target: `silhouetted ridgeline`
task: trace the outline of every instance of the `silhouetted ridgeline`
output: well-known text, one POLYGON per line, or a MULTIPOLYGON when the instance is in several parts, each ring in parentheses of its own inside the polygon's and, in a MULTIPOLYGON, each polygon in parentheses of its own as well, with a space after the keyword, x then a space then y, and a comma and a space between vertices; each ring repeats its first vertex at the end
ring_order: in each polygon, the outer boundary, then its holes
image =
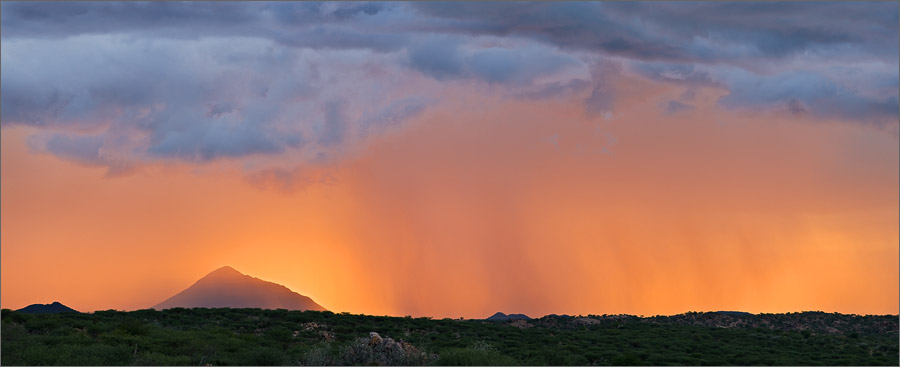
POLYGON ((510 314, 508 315, 501 312, 498 312, 493 315, 485 319, 489 321, 497 321, 520 320, 527 320, 532 319, 526 315, 522 314, 510 314))
POLYGON ((79 312, 62 304, 58 302, 54 302, 50 304, 33 304, 25 307, 15 311, 20 313, 43 314, 49 314, 71 312, 79 312))
POLYGON ((541 318, 500 321, 373 316, 326 312, 249 309, 171 308, 166 310, 102 311, 91 313, 29 314, 2 310, 2 360, 5 365, 270 365, 365 365, 376 364, 399 365, 433 364, 440 365, 636 365, 898 365, 898 316, 859 316, 812 312, 766 315, 751 315, 713 312, 642 318, 628 315, 546 316, 541 318))

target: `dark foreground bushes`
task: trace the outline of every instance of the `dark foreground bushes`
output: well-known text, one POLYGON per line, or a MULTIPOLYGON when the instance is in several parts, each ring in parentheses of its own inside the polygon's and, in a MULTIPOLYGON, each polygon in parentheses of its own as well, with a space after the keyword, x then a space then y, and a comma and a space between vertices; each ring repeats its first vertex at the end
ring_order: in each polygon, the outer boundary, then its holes
POLYGON ((487 322, 480 320, 441 320, 277 310, 241 309, 173 309, 164 311, 144 310, 130 312, 102 311, 91 314, 20 314, 3 309, 0 350, 2 365, 660 365, 899 365, 897 316, 854 317, 819 313, 754 316, 739 316, 739 327, 721 327, 720 323, 735 324, 735 320, 719 315, 689 314, 681 318, 591 317, 550 317, 524 322, 487 322), (839 325, 843 332, 828 325, 839 325))

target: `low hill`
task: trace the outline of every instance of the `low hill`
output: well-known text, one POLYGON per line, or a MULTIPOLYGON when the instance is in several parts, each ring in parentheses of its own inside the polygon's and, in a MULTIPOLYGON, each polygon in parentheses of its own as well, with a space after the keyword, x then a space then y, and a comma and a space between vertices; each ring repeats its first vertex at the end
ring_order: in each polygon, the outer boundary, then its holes
POLYGON ((531 318, 523 314, 510 314, 508 315, 501 312, 498 312, 493 315, 485 319, 489 321, 497 321, 520 320, 530 320, 531 318))
POLYGON ((79 312, 62 304, 58 302, 54 302, 50 304, 33 304, 25 307, 15 311, 20 313, 41 314, 54 314, 59 313, 74 312, 76 313, 79 312))

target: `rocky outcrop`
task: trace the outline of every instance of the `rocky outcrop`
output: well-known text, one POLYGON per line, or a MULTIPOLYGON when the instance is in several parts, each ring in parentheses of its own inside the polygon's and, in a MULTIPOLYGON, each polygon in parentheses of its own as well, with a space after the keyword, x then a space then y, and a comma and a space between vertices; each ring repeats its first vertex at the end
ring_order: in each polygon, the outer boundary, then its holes
POLYGON ((347 347, 342 353, 340 357, 340 364, 353 365, 424 365, 436 358, 436 355, 425 353, 420 350, 411 344, 402 340, 397 341, 387 336, 383 337, 376 332, 370 332, 368 338, 361 338, 347 347))

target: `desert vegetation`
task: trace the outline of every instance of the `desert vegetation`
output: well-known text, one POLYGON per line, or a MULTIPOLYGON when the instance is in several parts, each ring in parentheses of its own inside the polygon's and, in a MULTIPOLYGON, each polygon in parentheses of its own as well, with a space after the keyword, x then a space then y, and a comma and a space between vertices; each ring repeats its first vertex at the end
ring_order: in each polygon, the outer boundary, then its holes
POLYGON ((717 313, 691 313, 673 316, 640 317, 623 315, 548 316, 539 319, 499 321, 372 316, 325 312, 248 309, 172 309, 161 311, 150 310, 52 314, 26 314, 2 310, 2 361, 4 365, 898 365, 898 316, 859 316, 815 312, 761 315, 717 313))

